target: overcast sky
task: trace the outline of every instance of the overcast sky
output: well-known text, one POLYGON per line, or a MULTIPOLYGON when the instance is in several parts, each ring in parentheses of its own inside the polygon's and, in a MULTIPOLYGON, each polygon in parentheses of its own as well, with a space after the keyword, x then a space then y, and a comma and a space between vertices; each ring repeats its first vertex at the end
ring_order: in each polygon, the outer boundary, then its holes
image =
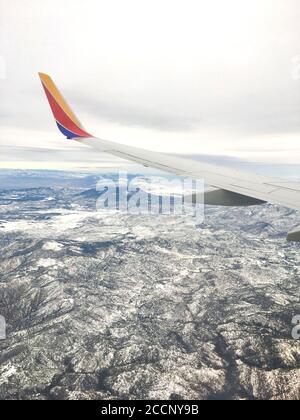
POLYGON ((300 0, 109 0, 0 0, 0 167, 47 167, 51 168, 100 166, 109 167, 118 165, 117 160, 106 156, 97 157, 86 147, 65 141, 56 129, 37 77, 37 71, 49 72, 89 132, 103 138, 166 152, 239 156, 246 159, 282 163, 300 163, 300 0))

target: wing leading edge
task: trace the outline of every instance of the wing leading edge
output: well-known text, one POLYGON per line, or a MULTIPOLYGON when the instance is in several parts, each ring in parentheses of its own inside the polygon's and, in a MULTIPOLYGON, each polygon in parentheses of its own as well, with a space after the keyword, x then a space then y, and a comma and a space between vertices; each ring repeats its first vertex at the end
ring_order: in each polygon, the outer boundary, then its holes
MULTIPOLYGON (((300 184, 236 170, 226 167, 218 166, 173 156, 162 153, 147 150, 97 138, 92 136, 83 128, 49 76, 44 74, 39 74, 57 124, 59 129, 66 137, 91 147, 102 153, 107 153, 133 162, 181 176, 197 179, 204 179, 206 183, 212 186, 216 190, 205 193, 204 200, 205 204, 238 206, 255 205, 267 202, 291 208, 300 211, 300 184)), ((288 240, 295 241, 300 241, 300 228, 288 235, 288 240)))

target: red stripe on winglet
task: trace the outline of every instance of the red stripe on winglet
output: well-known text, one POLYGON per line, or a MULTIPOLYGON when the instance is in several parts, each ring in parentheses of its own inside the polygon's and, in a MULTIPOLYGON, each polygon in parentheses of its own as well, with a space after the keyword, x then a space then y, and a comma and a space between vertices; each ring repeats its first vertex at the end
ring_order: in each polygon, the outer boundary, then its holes
POLYGON ((43 83, 43 86, 52 111, 55 119, 62 125, 70 131, 77 135, 79 136, 77 137, 93 137, 88 133, 83 130, 74 123, 70 118, 57 103, 51 94, 48 90, 43 83))

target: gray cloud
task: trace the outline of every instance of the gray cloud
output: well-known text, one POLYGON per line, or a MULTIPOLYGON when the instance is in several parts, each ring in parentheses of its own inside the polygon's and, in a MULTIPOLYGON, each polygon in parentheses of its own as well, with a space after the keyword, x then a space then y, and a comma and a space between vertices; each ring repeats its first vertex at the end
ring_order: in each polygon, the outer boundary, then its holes
POLYGON ((81 104, 81 108, 91 115, 92 115, 100 120, 106 120, 120 125, 154 129, 166 131, 180 131, 184 132, 197 129, 201 124, 201 120, 200 116, 195 118, 181 113, 176 114, 164 109, 160 109, 154 110, 144 105, 146 104, 135 105, 131 104, 129 99, 128 103, 119 103, 118 100, 114 101, 102 101, 92 96, 88 97, 83 92, 81 95, 68 92, 66 96, 74 97, 74 102, 81 104))
POLYGON ((27 147, 0 145, 0 162, 11 161, 26 161, 49 162, 78 162, 83 162, 82 165, 87 164, 96 164, 100 167, 104 164, 110 164, 113 162, 117 165, 120 161, 119 159, 106 155, 100 156, 94 153, 92 149, 88 148, 80 149, 82 148, 75 149, 71 147, 69 149, 63 150, 49 148, 27 147))

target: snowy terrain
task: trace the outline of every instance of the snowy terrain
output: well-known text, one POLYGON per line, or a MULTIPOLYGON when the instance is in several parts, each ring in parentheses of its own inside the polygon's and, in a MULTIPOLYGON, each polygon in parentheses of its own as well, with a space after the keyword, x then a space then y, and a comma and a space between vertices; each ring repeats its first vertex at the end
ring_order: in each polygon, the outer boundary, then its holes
POLYGON ((7 320, 7 339, 0 342, 0 399, 136 399, 140 398, 173 399, 300 399, 300 343, 291 337, 293 315, 300 314, 299 279, 300 245, 286 243, 286 232, 300 224, 298 212, 268 205, 243 209, 206 208, 206 224, 196 226, 191 219, 172 216, 132 216, 114 211, 96 212, 95 205, 98 194, 93 188, 97 177, 77 175, 66 180, 52 174, 53 187, 47 185, 48 173, 35 174, 35 182, 41 178, 43 187, 30 186, 30 174, 17 173, 13 176, 21 181, 19 187, 5 186, 0 191, 0 312, 7 320))

